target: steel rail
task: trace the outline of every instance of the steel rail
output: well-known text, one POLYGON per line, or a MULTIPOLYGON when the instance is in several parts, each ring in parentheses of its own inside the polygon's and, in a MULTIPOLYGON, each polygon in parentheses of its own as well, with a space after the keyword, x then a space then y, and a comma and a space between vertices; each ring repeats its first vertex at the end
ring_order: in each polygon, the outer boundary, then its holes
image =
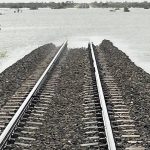
POLYGON ((18 124, 19 124, 20 120, 24 114, 31 103, 32 100, 36 93, 38 92, 42 85, 45 81, 47 78, 48 74, 51 70, 58 59, 62 52, 65 48, 67 45, 67 41, 63 43, 63 44, 53 59, 44 72, 35 85, 29 94, 24 101, 15 114, 11 120, 2 133, 0 137, 0 150, 2 150, 5 146, 7 142, 11 137, 11 136, 14 132, 15 129, 18 124))
POLYGON ((91 42, 90 44, 90 48, 93 61, 93 64, 95 71, 96 82, 99 96, 101 106, 102 110, 102 114, 105 128, 106 136, 108 145, 108 149, 111 150, 116 150, 116 147, 114 139, 112 130, 108 114, 106 105, 104 96, 102 86, 100 79, 100 78, 97 65, 95 56, 93 46, 91 42))

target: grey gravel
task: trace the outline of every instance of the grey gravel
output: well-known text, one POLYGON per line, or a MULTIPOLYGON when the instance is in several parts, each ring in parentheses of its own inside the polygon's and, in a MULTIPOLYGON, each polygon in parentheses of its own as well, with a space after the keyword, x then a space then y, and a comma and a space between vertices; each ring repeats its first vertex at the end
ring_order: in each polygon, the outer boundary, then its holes
POLYGON ((82 143, 84 131, 83 130, 83 125, 82 118, 84 114, 84 110, 82 105, 83 103, 83 98, 82 96, 84 80, 83 81, 84 75, 84 69, 86 64, 85 61, 85 57, 86 57, 84 49, 73 49, 68 52, 66 59, 64 63, 62 63, 58 84, 55 90, 55 94, 50 105, 48 109, 49 110, 44 118, 45 118, 45 121, 42 127, 37 132, 36 136, 36 140, 33 144, 31 149, 37 149, 40 147, 41 150, 47 149, 68 150, 72 149, 77 150, 75 149, 80 149, 80 144, 82 143))
POLYGON ((131 115, 135 121, 136 122, 136 126, 139 132, 142 136, 146 144, 149 139, 150 142, 150 74, 146 73, 143 69, 135 65, 135 63, 131 61, 129 57, 123 52, 113 45, 113 43, 107 40, 104 40, 99 46, 105 55, 107 61, 111 71, 119 86, 121 86, 121 87, 123 98, 125 102, 129 107, 131 115))
POLYGON ((45 45, 40 47, 34 50, 29 54, 25 56, 20 60, 19 59, 16 63, 9 67, 0 74, 0 109, 7 101, 16 91, 19 88, 29 75, 33 74, 32 73, 36 68, 44 59, 47 55, 51 55, 50 54, 53 49, 56 49, 55 45, 51 44, 47 44, 45 45))

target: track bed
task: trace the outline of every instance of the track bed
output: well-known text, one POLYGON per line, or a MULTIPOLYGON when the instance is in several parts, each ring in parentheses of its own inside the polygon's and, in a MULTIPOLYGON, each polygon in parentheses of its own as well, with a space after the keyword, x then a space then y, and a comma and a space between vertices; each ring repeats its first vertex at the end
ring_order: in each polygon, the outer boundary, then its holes
MULTIPOLYGON (((64 49, 58 60, 54 64, 52 69, 49 71, 37 92, 33 96, 30 104, 15 128, 10 139, 5 145, 5 149, 11 149, 15 150, 28 149, 36 150, 40 148, 40 150, 49 149, 71 149, 96 150, 100 149, 105 150, 109 149, 110 150, 148 150, 146 145, 136 127, 134 118, 131 116, 130 111, 122 96, 121 88, 111 72, 104 55, 103 51, 91 44, 90 44, 88 48, 74 49, 67 49, 64 45, 64 49), (96 61, 94 61, 93 56, 95 54, 96 61), (96 63, 96 67, 92 64, 96 63), (98 75, 96 75, 96 71, 98 71, 98 75), (106 104, 106 110, 104 109, 106 104)), ((17 110, 29 94, 46 67, 51 60, 48 56, 38 67, 32 75, 22 85, 5 105, 1 108, 0 113, 1 113, 0 124, 1 132, 3 132, 5 128, 10 121, 17 110)))

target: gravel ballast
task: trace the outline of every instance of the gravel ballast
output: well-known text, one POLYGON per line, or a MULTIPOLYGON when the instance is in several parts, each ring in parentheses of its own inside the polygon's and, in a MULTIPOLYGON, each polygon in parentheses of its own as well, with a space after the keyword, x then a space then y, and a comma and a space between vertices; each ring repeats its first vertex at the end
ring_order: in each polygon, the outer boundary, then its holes
POLYGON ((55 49, 56 49, 55 45, 51 44, 47 44, 45 45, 40 47, 34 50, 29 54, 25 56, 20 60, 16 62, 16 63, 9 67, 0 74, 0 107, 6 103, 6 102, 15 92, 21 85, 26 79, 28 76, 32 74, 32 73, 36 68, 44 59, 47 55, 50 55, 51 51, 55 49))
POLYGON ((136 127, 142 136, 146 143, 150 138, 150 88, 150 75, 147 73, 141 68, 135 65, 126 54, 113 45, 113 43, 107 40, 105 40, 100 44, 99 48, 104 54, 106 60, 108 65, 109 66, 112 73, 112 74, 120 87, 121 87, 123 98, 125 102, 129 107, 130 113, 136 123, 136 127))
MULTIPOLYGON (((50 100, 50 105, 48 106, 48 110, 44 116, 43 115, 44 122, 40 128, 34 136, 35 140, 32 144, 31 149, 37 149, 40 147, 41 150, 48 149, 81 149, 80 144, 83 142, 84 130, 83 131, 84 125, 82 119, 84 116, 84 109, 82 105, 84 103, 83 98, 84 98, 83 87, 85 83, 84 78, 87 66, 89 68, 87 61, 88 59, 86 50, 84 48, 78 49, 72 49, 67 51, 65 55, 65 60, 61 62, 60 72, 58 75, 58 84, 55 85, 54 90, 54 94, 50 100)), ((98 47, 96 52, 102 51, 104 55, 111 72, 120 88, 125 104, 129 107, 130 113, 132 117, 135 122, 136 127, 146 144, 150 139, 150 116, 149 118, 150 110, 150 75, 142 69, 134 64, 126 54, 113 45, 113 43, 105 39, 98 47)), ((58 50, 53 44, 48 44, 38 48, 30 53, 0 74, 0 108, 4 105, 11 96, 20 88, 23 83, 35 70, 40 63, 43 62, 47 55, 51 55, 52 50, 58 50)))
POLYGON ((84 75, 84 69, 86 64, 85 57, 86 57, 84 49, 74 49, 69 51, 65 61, 61 62, 61 71, 58 80, 58 84, 56 88, 55 86, 55 94, 51 101, 49 106, 48 111, 44 117, 45 121, 40 129, 37 133, 36 135, 36 139, 32 147, 32 149, 38 149, 39 145, 41 150, 46 149, 80 149, 80 144, 82 143, 83 137, 83 125, 82 118, 84 114, 83 105, 82 107, 83 102, 83 98, 82 91, 83 93, 84 75))

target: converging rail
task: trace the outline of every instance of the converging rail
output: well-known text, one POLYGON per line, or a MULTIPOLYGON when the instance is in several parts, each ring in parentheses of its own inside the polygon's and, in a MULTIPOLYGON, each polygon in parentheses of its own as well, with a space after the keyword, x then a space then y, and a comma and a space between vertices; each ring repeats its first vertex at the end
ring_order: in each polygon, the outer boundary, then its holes
POLYGON ((54 149, 52 148, 61 149, 85 149, 96 150, 101 149, 116 150, 147 150, 147 149, 139 132, 136 128, 134 119, 130 115, 130 111, 123 98, 120 86, 115 79, 106 57, 105 53, 101 47, 95 46, 91 43, 89 43, 88 48, 74 49, 66 50, 68 44, 66 40, 57 52, 57 48, 45 58, 35 69, 21 86, 0 110, 0 150, 17 149, 43 149, 54 149))
POLYGON ((108 114, 106 105, 104 96, 102 87, 100 79, 97 65, 95 56, 92 43, 90 43, 90 49, 92 57, 94 69, 95 69, 95 75, 96 81, 98 92, 100 102, 102 110, 102 115, 104 123, 106 135, 108 145, 108 149, 111 150, 116 150, 116 147, 113 135, 111 126, 108 114))
POLYGON ((42 75, 33 88, 24 101, 20 107, 11 120, 2 133, 0 137, 0 149, 6 148, 5 147, 5 146, 7 142, 11 137, 11 134, 12 136, 17 126, 22 118, 29 107, 33 99, 33 98, 38 92, 43 84, 46 80, 48 75, 59 58, 59 57, 61 54, 65 49, 67 45, 67 41, 63 43, 63 44, 51 62, 42 75))

